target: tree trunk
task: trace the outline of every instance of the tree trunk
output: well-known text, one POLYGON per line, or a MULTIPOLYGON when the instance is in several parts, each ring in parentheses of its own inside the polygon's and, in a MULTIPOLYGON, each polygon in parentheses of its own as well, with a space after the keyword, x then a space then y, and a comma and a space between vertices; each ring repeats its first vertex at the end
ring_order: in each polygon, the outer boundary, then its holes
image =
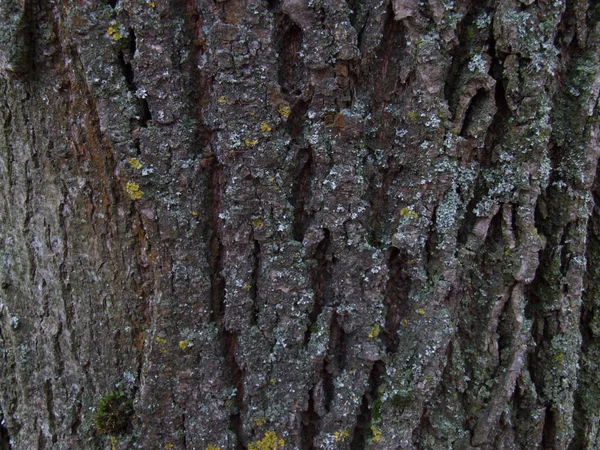
POLYGON ((350 449, 600 449, 600 187, 595 175, 599 155, 600 5, 592 0, 282 0, 2 0, 0 7, 0 178, 4 196, 0 209, 0 449, 197 449, 201 450, 350 449))

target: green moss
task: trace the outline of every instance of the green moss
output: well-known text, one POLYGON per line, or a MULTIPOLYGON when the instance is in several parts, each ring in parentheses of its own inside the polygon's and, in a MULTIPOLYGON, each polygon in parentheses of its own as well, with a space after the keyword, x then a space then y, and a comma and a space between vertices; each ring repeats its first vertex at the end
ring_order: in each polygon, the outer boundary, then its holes
POLYGON ((94 417, 94 424, 98 433, 103 434, 109 434, 114 435, 124 433, 130 425, 133 412, 133 402, 126 394, 117 391, 113 391, 100 398, 94 417))
POLYGON ((398 394, 394 395, 391 399, 391 404, 394 408, 398 409, 402 409, 410 405, 413 401, 413 397, 411 393, 408 393, 404 394, 398 394))

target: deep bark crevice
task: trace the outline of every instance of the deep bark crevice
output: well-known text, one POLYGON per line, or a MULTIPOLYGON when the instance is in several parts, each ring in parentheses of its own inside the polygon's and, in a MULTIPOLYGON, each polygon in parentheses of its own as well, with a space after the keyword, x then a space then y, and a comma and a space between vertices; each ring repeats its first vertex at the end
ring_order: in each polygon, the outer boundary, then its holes
POLYGON ((408 315, 407 304, 408 296, 410 292, 412 281, 406 270, 408 262, 408 254, 403 250, 395 247, 391 247, 387 255, 387 263, 389 274, 385 294, 385 300, 387 308, 386 314, 385 325, 381 336, 386 348, 388 354, 394 354, 399 346, 398 332, 401 322, 408 315))
POLYGON ((314 439, 317 434, 318 434, 319 430, 320 417, 316 411, 315 406, 315 385, 309 390, 308 409, 302 414, 301 443, 301 450, 315 450, 314 439))
POLYGON ((334 380, 342 371, 345 366, 346 360, 346 352, 347 338, 341 323, 341 317, 336 313, 334 313, 331 320, 330 333, 329 350, 324 362, 324 369, 322 373, 324 396, 324 407, 326 412, 330 412, 335 394, 335 387, 334 380))
POLYGON ((4 417, 4 412, 0 407, 0 450, 12 450, 11 439, 9 431, 6 425, 6 421, 4 417))
POLYGON ((488 96, 488 90, 481 88, 476 91, 476 94, 471 99, 466 111, 465 115, 460 132, 459 131, 459 136, 467 138, 470 137, 469 134, 470 128, 475 119, 477 114, 482 108, 484 106, 488 96))
POLYGON ((358 413, 355 426, 352 435, 352 440, 350 446, 350 450, 362 450, 366 448, 369 437, 372 437, 372 430, 371 426, 373 405, 378 395, 378 390, 381 383, 381 378, 385 371, 385 364, 381 361, 376 361, 373 365, 370 372, 367 389, 366 389, 361 401, 361 405, 358 413))
POLYGON ((331 274, 331 255, 329 254, 330 240, 330 233, 328 229, 323 229, 324 236, 317 246, 313 257, 314 261, 314 265, 311 271, 311 276, 313 295, 313 305, 308 317, 308 323, 304 338, 304 345, 308 344, 314 328, 321 313, 326 303, 326 299, 330 296, 331 274))
POLYGON ((278 79, 282 94, 290 101, 301 96, 305 90, 308 77, 308 72, 300 52, 303 41, 303 30, 285 14, 277 13, 276 39, 275 39, 279 57, 278 79))
POLYGON ((221 183, 222 167, 213 159, 210 176, 208 180, 210 196, 208 207, 209 213, 206 232, 209 250, 208 254, 211 273, 211 313, 210 320, 218 324, 222 328, 222 320, 224 312, 225 282, 222 272, 223 266, 223 245, 221 239, 221 220, 219 217, 221 210, 221 183))
POLYGON ((252 254, 252 258, 253 260, 249 294, 252 301, 252 314, 250 322, 252 326, 257 324, 260 311, 260 306, 258 303, 258 289, 260 273, 261 259, 261 246, 259 240, 254 240, 254 246, 252 254))
POLYGON ((306 231, 314 214, 308 211, 306 207, 310 202, 312 196, 311 187, 311 183, 314 171, 313 154, 311 147, 299 149, 296 155, 295 169, 292 174, 292 178, 295 180, 292 189, 292 195, 290 202, 294 208, 294 218, 292 228, 293 238, 297 241, 302 242, 306 231))
POLYGON ((238 364, 235 356, 238 338, 237 334, 227 330, 223 330, 226 361, 228 369, 228 373, 231 377, 235 392, 233 396, 235 403, 235 407, 229 417, 231 430, 235 433, 236 439, 236 450, 243 450, 244 448, 242 415, 244 410, 244 381, 245 375, 244 371, 238 364))
POLYGON ((401 21, 395 20, 391 1, 387 7, 382 39, 376 52, 375 60, 371 61, 370 76, 373 81, 374 95, 374 110, 377 111, 381 108, 383 109, 387 103, 392 103, 398 99, 399 95, 407 86, 410 80, 410 75, 403 80, 401 76, 403 64, 406 64, 407 50, 407 35, 406 25, 401 21))
POLYGON ((51 435, 51 441, 54 445, 57 441, 57 437, 55 431, 55 419, 56 419, 54 411, 54 399, 52 386, 52 382, 49 379, 45 381, 44 387, 45 399, 45 404, 48 416, 48 430, 51 435))
POLYGON ((390 189, 394 181, 402 171, 402 166, 399 166, 391 157, 387 162, 387 167, 378 167, 371 155, 364 164, 366 165, 371 164, 371 174, 369 178, 369 184, 365 198, 369 202, 370 206, 368 213, 369 216, 367 226, 369 243, 377 248, 384 248, 389 239, 390 230, 392 222, 390 212, 392 202, 391 197, 390 189))
POLYGON ((471 55, 471 49, 477 45, 483 46, 486 42, 489 42, 490 28, 479 29, 474 26, 474 22, 477 16, 488 9, 488 1, 473 1, 469 3, 469 8, 458 25, 456 30, 456 34, 458 39, 458 44, 454 46, 450 52, 452 63, 445 78, 444 97, 454 118, 459 100, 460 91, 459 86, 462 80, 462 75, 463 69, 468 60, 471 55))

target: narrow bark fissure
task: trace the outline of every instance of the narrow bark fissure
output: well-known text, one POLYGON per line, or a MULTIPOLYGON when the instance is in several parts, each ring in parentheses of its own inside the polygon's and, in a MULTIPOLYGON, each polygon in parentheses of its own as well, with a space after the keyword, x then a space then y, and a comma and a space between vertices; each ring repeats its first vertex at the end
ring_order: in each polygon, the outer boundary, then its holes
POLYGON ((223 245, 221 239, 221 220, 219 216, 221 209, 221 181, 222 167, 214 160, 212 160, 211 172, 208 180, 210 196, 208 203, 209 216, 207 222, 207 232, 209 264, 211 273, 211 311, 210 320, 218 325, 222 332, 223 327, 222 320, 224 310, 225 286, 225 281, 222 274, 223 264, 223 245))
POLYGON ((181 436, 182 443, 182 447, 183 449, 187 449, 187 440, 186 421, 186 415, 182 413, 181 420, 181 432, 182 438, 181 436))
POLYGON ((544 449, 551 449, 555 448, 556 436, 556 427, 554 418, 555 414, 554 413, 551 405, 548 405, 545 410, 544 423, 542 435, 542 439, 541 446, 544 449))
POLYGON ((251 286, 249 293, 252 303, 252 307, 251 326, 256 326, 260 312, 260 306, 258 303, 258 290, 260 273, 261 257, 261 246, 259 240, 254 240, 254 246, 252 256, 252 271, 250 284, 251 286))
POLYGON ((362 398, 361 404, 354 429, 352 435, 352 440, 350 446, 350 450, 364 450, 367 446, 368 439, 372 436, 373 432, 372 423, 372 411, 373 405, 378 395, 378 390, 381 383, 381 377, 385 372, 385 366, 384 362, 380 360, 375 362, 372 367, 369 376, 368 385, 362 398))
POLYGON ((326 357, 324 360, 321 375, 323 386, 323 406, 326 413, 330 412, 334 396, 334 390, 335 388, 333 380, 334 380, 334 368, 329 357, 326 357))
POLYGON ((600 401, 600 392, 594 382, 598 377, 591 372, 596 372, 596 355, 600 344, 597 333, 598 295, 598 286, 600 286, 600 269, 597 263, 600 257, 600 164, 596 170, 594 186, 592 193, 594 205, 588 224, 587 235, 587 249, 586 253, 587 267, 584 276, 584 289, 583 302, 579 326, 582 339, 580 354, 580 366, 579 381, 575 396, 575 406, 573 415, 574 437, 569 450, 573 450, 590 447, 589 429, 592 425, 592 418, 595 410, 600 401))
MULTIPOLYGON (((134 72, 130 61, 126 59, 124 52, 122 50, 118 52, 117 58, 119 62, 119 66, 121 69, 122 74, 126 82, 128 88, 131 93, 136 91, 134 72)), ((133 31, 130 32, 133 33, 133 31)))
POLYGON ((228 369, 228 373, 231 375, 235 393, 233 397, 235 402, 235 408, 230 415, 229 419, 230 423, 230 429, 235 433, 236 439, 236 450, 244 450, 243 439, 243 427, 242 416, 244 404, 244 380, 245 376, 244 371, 237 362, 235 354, 236 350, 238 337, 236 333, 227 330, 223 330, 225 349, 225 357, 228 369))
MULTIPOLYGON (((82 387, 77 393, 74 404, 71 409, 71 420, 70 430, 72 435, 76 436, 82 423, 81 419, 82 417, 82 405, 81 398, 84 390, 82 387)), ((138 373, 138 380, 140 379, 140 375, 138 373)))
POLYGON ((319 430, 320 417, 316 411, 314 397, 315 385, 309 392, 308 406, 307 410, 302 413, 301 450, 315 450, 314 439, 319 430))
POLYGON ((53 349, 55 354, 56 362, 56 372, 58 377, 62 376, 64 372, 64 366, 65 362, 62 351, 60 343, 60 338, 62 334, 64 325, 63 322, 59 322, 57 328, 56 334, 53 338, 53 349))
POLYGON ((308 100, 304 100, 301 98, 295 101, 292 106, 290 114, 287 120, 286 125, 289 135, 294 139, 298 138, 301 133, 304 122, 306 118, 307 112, 310 106, 311 102, 310 102, 312 93, 308 93, 308 100))
MULTIPOLYGON (((398 98, 400 93, 405 90, 411 79, 410 75, 402 76, 402 66, 407 63, 408 50, 405 24, 401 21, 396 21, 391 1, 387 8, 381 41, 373 59, 369 64, 369 68, 373 89, 374 111, 381 111, 382 116, 386 105, 398 98)), ((395 127, 386 127, 384 122, 382 129, 391 132, 392 128, 395 136, 395 127)))
POLYGON ((357 38, 358 46, 360 49, 361 35, 365 27, 368 20, 370 10, 372 5, 368 1, 358 0, 346 0, 346 3, 350 11, 349 16, 349 21, 352 27, 356 30, 357 34, 357 38))
POLYGON ((280 6, 281 1, 279 0, 266 0, 267 2, 267 8, 272 11, 277 10, 280 6))
POLYGON ((308 323, 304 338, 305 347, 309 342, 319 317, 326 303, 328 297, 331 284, 331 257, 328 253, 330 245, 330 232, 327 228, 323 229, 324 235, 323 239, 318 244, 313 257, 315 264, 311 272, 311 276, 313 295, 313 305, 308 317, 308 323))
POLYGON ((12 442, 8 428, 6 426, 6 422, 4 416, 4 412, 2 408, 0 408, 0 450, 12 450, 12 442))
POLYGON ((347 353, 346 352, 347 340, 345 332, 341 323, 342 318, 336 313, 334 313, 331 320, 329 350, 325 360, 323 374, 324 406, 326 412, 330 412, 335 394, 335 387, 334 380, 343 370, 345 366, 347 353))
POLYGON ((410 277, 405 270, 408 263, 408 256, 406 251, 399 249, 395 247, 391 247, 387 256, 387 264, 389 273, 385 293, 385 302, 387 307, 385 323, 381 336, 388 354, 394 354, 399 346, 398 331, 401 320, 408 314, 407 307, 407 302, 411 287, 412 282, 410 277))
POLYGON ((470 127, 476 118, 476 114, 477 114, 484 104, 488 95, 489 95, 487 89, 479 88, 476 93, 471 99, 466 111, 464 119, 462 123, 462 127, 459 133, 459 136, 467 138, 472 136, 469 136, 470 127))
POLYGON ((134 56, 137 48, 136 37, 134 29, 130 27, 129 32, 129 46, 127 51, 120 50, 117 55, 117 57, 121 71, 126 83, 128 90, 136 96, 139 110, 139 117, 134 118, 139 122, 139 126, 147 127, 148 123, 152 118, 148 103, 144 96, 139 93, 135 81, 135 76, 131 60, 134 56))
POLYGON ((308 72, 300 52, 303 40, 303 33, 301 28, 296 24, 285 14, 278 14, 275 39, 278 50, 279 58, 279 63, 278 80, 282 93, 290 102, 294 99, 300 97, 306 87, 306 81, 308 76, 308 72))
POLYGON ((369 179, 369 183, 366 198, 370 205, 368 213, 369 217, 367 225, 369 243, 377 248, 383 249, 390 233, 391 224, 390 203, 390 188, 395 180, 402 171, 402 166, 400 166, 390 157, 387 162, 387 167, 377 167, 374 155, 370 154, 364 165, 372 164, 372 174, 369 179))
POLYGON ((46 380, 44 385, 45 401, 46 410, 48 415, 48 431, 51 436, 51 441, 53 444, 57 442, 57 437, 55 432, 56 424, 55 425, 56 419, 54 412, 54 400, 53 395, 52 384, 51 380, 46 380))
POLYGON ((460 92, 459 86, 463 69, 471 54, 470 49, 477 45, 483 46, 489 39, 490 32, 489 28, 479 29, 473 25, 475 18, 487 9, 487 1, 484 2, 474 1, 469 3, 469 9, 463 17, 456 29, 456 34, 458 41, 450 53, 452 64, 445 78, 444 97, 454 118, 459 100, 457 96, 460 92))
POLYGON ((212 159, 208 181, 208 189, 211 194, 208 203, 208 216, 206 234, 208 242, 208 251, 211 279, 210 299, 211 307, 210 320, 217 324, 227 371, 226 373, 235 391, 234 397, 235 406, 229 418, 229 425, 236 437, 236 450, 243 450, 243 426, 241 416, 243 406, 244 374, 236 359, 236 350, 238 337, 236 333, 226 329, 223 321, 225 309, 225 280, 222 274, 224 255, 224 251, 221 238, 222 226, 220 217, 222 189, 221 180, 223 167, 217 163, 216 159, 212 159))
POLYGON ((311 181, 313 177, 314 168, 312 150, 311 148, 303 148, 297 151, 296 160, 296 169, 293 174, 294 184, 292 188, 292 198, 289 200, 294 208, 294 216, 292 230, 293 238, 297 241, 302 242, 306 231, 309 225, 313 214, 306 212, 306 205, 310 203, 311 195, 311 181))

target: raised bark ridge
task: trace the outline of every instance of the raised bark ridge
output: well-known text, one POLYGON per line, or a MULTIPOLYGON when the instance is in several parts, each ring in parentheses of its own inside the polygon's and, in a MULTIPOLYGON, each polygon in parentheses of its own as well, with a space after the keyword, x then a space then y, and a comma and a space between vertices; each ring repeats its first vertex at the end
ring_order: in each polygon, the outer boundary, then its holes
POLYGON ((506 449, 510 448, 599 449, 599 342, 600 220, 595 207, 600 195, 597 181, 600 7, 590 0, 559 1, 265 0, 125 0, 61 2, 7 1, 0 5, 0 178, 4 196, 0 212, 0 448, 331 449, 506 449))

